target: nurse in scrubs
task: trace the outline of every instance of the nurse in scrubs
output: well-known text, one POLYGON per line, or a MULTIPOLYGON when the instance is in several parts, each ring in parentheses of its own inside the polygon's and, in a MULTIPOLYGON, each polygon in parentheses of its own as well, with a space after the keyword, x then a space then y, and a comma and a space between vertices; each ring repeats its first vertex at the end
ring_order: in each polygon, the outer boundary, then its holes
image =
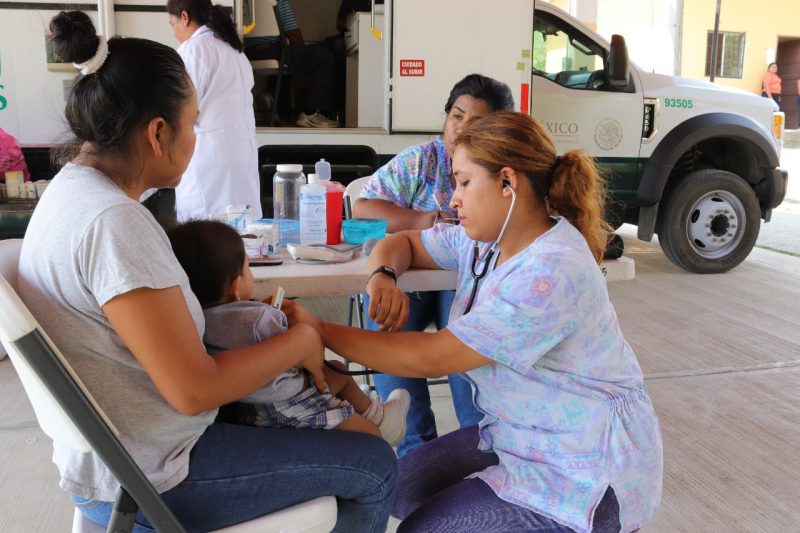
POLYGON ((229 205, 252 207, 254 218, 262 217, 261 207, 257 149, 251 91, 254 83, 251 65, 242 51, 243 45, 236 32, 234 23, 222 6, 212 5, 210 0, 168 0, 169 22, 180 44, 178 51, 194 84, 199 108, 199 118, 195 125, 196 147, 193 157, 176 191, 176 203, 178 218, 182 221, 224 213, 229 205))
POLYGON ((591 158, 583 151, 571 150, 559 157, 545 129, 529 115, 500 110, 473 123, 456 138, 452 164, 456 187, 449 205, 458 215, 461 225, 438 224, 423 231, 401 231, 381 240, 368 257, 370 315, 386 329, 381 333, 320 322, 293 301, 283 305, 290 323, 304 322, 316 328, 326 345, 344 358, 396 376, 433 377, 460 372, 468 378, 482 420, 424 444, 399 459, 399 490, 392 513, 403 521, 397 533, 432 531, 498 533, 512 531, 561 532, 631 532, 643 526, 655 515, 662 489, 662 443, 659 427, 637 359, 622 333, 599 264, 607 242, 607 225, 602 218, 604 185, 591 158), (457 270, 457 288, 447 328, 431 333, 398 331, 408 313, 408 299, 397 287, 394 279, 410 268, 457 270))

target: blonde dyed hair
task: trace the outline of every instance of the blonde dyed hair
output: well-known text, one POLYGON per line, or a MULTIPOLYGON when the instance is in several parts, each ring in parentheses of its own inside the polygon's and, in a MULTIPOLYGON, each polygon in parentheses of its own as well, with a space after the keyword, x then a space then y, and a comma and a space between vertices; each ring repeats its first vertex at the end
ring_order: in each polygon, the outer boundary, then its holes
POLYGON ((472 123, 456 140, 456 146, 461 146, 467 150, 469 159, 493 174, 498 174, 503 167, 509 167, 529 181, 536 196, 546 206, 548 214, 562 216, 580 231, 598 263, 602 260, 611 228, 603 216, 606 194, 605 180, 598 171, 593 158, 583 150, 570 150, 558 158, 553 141, 540 123, 528 115, 511 111, 498 111, 472 123))

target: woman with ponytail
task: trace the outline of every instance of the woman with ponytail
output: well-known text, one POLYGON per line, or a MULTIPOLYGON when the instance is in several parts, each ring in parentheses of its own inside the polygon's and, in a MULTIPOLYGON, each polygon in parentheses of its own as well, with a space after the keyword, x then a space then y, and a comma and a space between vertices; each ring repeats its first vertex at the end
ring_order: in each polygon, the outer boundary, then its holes
MULTIPOLYGON (((265 341, 209 356, 202 342, 205 324, 202 309, 163 229, 137 200, 145 189, 177 186, 193 154, 198 107, 196 95, 179 55, 171 48, 145 39, 97 37, 92 21, 83 12, 61 12, 51 21, 52 41, 59 56, 80 69, 64 112, 75 139, 72 158, 54 178, 34 211, 22 246, 18 277, 20 295, 119 432, 121 442, 187 531, 219 530, 326 494, 338 497, 337 531, 384 533, 396 485, 396 458, 389 444, 375 436, 346 431, 326 432, 231 425, 215 420, 219 407, 248 395, 291 368, 305 368, 322 389, 324 349, 317 332, 303 324, 265 341)), ((60 471, 60 483, 87 519, 106 527, 119 484, 98 456, 54 443, 53 459, 60 471)), ((135 531, 153 531, 146 518, 139 512, 135 531)))
POLYGON ((457 211, 461 225, 438 225, 423 231, 401 231, 382 240, 369 255, 368 267, 372 273, 366 289, 374 303, 369 312, 388 332, 372 332, 321 322, 294 302, 284 303, 290 322, 313 325, 329 348, 342 356, 385 373, 413 377, 436 377, 462 371, 472 385, 474 402, 483 415, 481 422, 426 443, 399 459, 400 489, 392 514, 403 520, 397 532, 437 531, 498 533, 509 531, 631 532, 650 521, 660 501, 662 481, 662 443, 658 424, 636 357, 622 334, 599 266, 608 233, 603 217, 603 183, 591 159, 583 151, 570 151, 559 157, 544 127, 528 115, 500 110, 472 123, 457 138, 451 167, 457 184, 449 207, 457 211), (407 297, 395 286, 395 278, 411 267, 458 271, 456 294, 447 328, 434 333, 400 332, 408 310, 407 297))
POLYGON ((177 218, 182 221, 226 212, 227 205, 250 206, 256 219, 262 215, 254 112, 252 102, 253 75, 250 63, 242 52, 243 46, 231 17, 223 6, 211 4, 211 0, 168 0, 166 7, 175 36, 181 44, 178 49, 197 93, 199 116, 195 129, 197 138, 195 153, 176 191, 177 218))

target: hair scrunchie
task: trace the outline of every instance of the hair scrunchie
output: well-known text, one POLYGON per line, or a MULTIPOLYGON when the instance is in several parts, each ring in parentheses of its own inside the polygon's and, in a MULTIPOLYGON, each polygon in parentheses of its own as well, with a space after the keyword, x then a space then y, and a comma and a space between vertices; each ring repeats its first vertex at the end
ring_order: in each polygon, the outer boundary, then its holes
POLYGON ((109 54, 108 44, 105 36, 98 35, 98 46, 94 56, 88 60, 82 63, 72 63, 75 68, 80 70, 81 74, 85 76, 91 74, 96 73, 102 66, 105 62, 109 54))

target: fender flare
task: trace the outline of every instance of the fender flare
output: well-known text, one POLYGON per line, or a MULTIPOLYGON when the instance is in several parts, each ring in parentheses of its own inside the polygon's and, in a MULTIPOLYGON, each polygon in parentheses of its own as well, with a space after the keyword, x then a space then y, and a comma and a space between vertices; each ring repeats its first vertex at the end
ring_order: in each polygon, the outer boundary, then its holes
POLYGON ((749 142, 764 154, 768 166, 773 169, 779 166, 779 158, 774 148, 752 122, 741 116, 729 113, 711 113, 690 118, 671 130, 658 145, 646 165, 636 195, 636 203, 642 206, 652 206, 660 201, 669 176, 678 160, 689 148, 704 140, 711 138, 730 138, 749 142))

